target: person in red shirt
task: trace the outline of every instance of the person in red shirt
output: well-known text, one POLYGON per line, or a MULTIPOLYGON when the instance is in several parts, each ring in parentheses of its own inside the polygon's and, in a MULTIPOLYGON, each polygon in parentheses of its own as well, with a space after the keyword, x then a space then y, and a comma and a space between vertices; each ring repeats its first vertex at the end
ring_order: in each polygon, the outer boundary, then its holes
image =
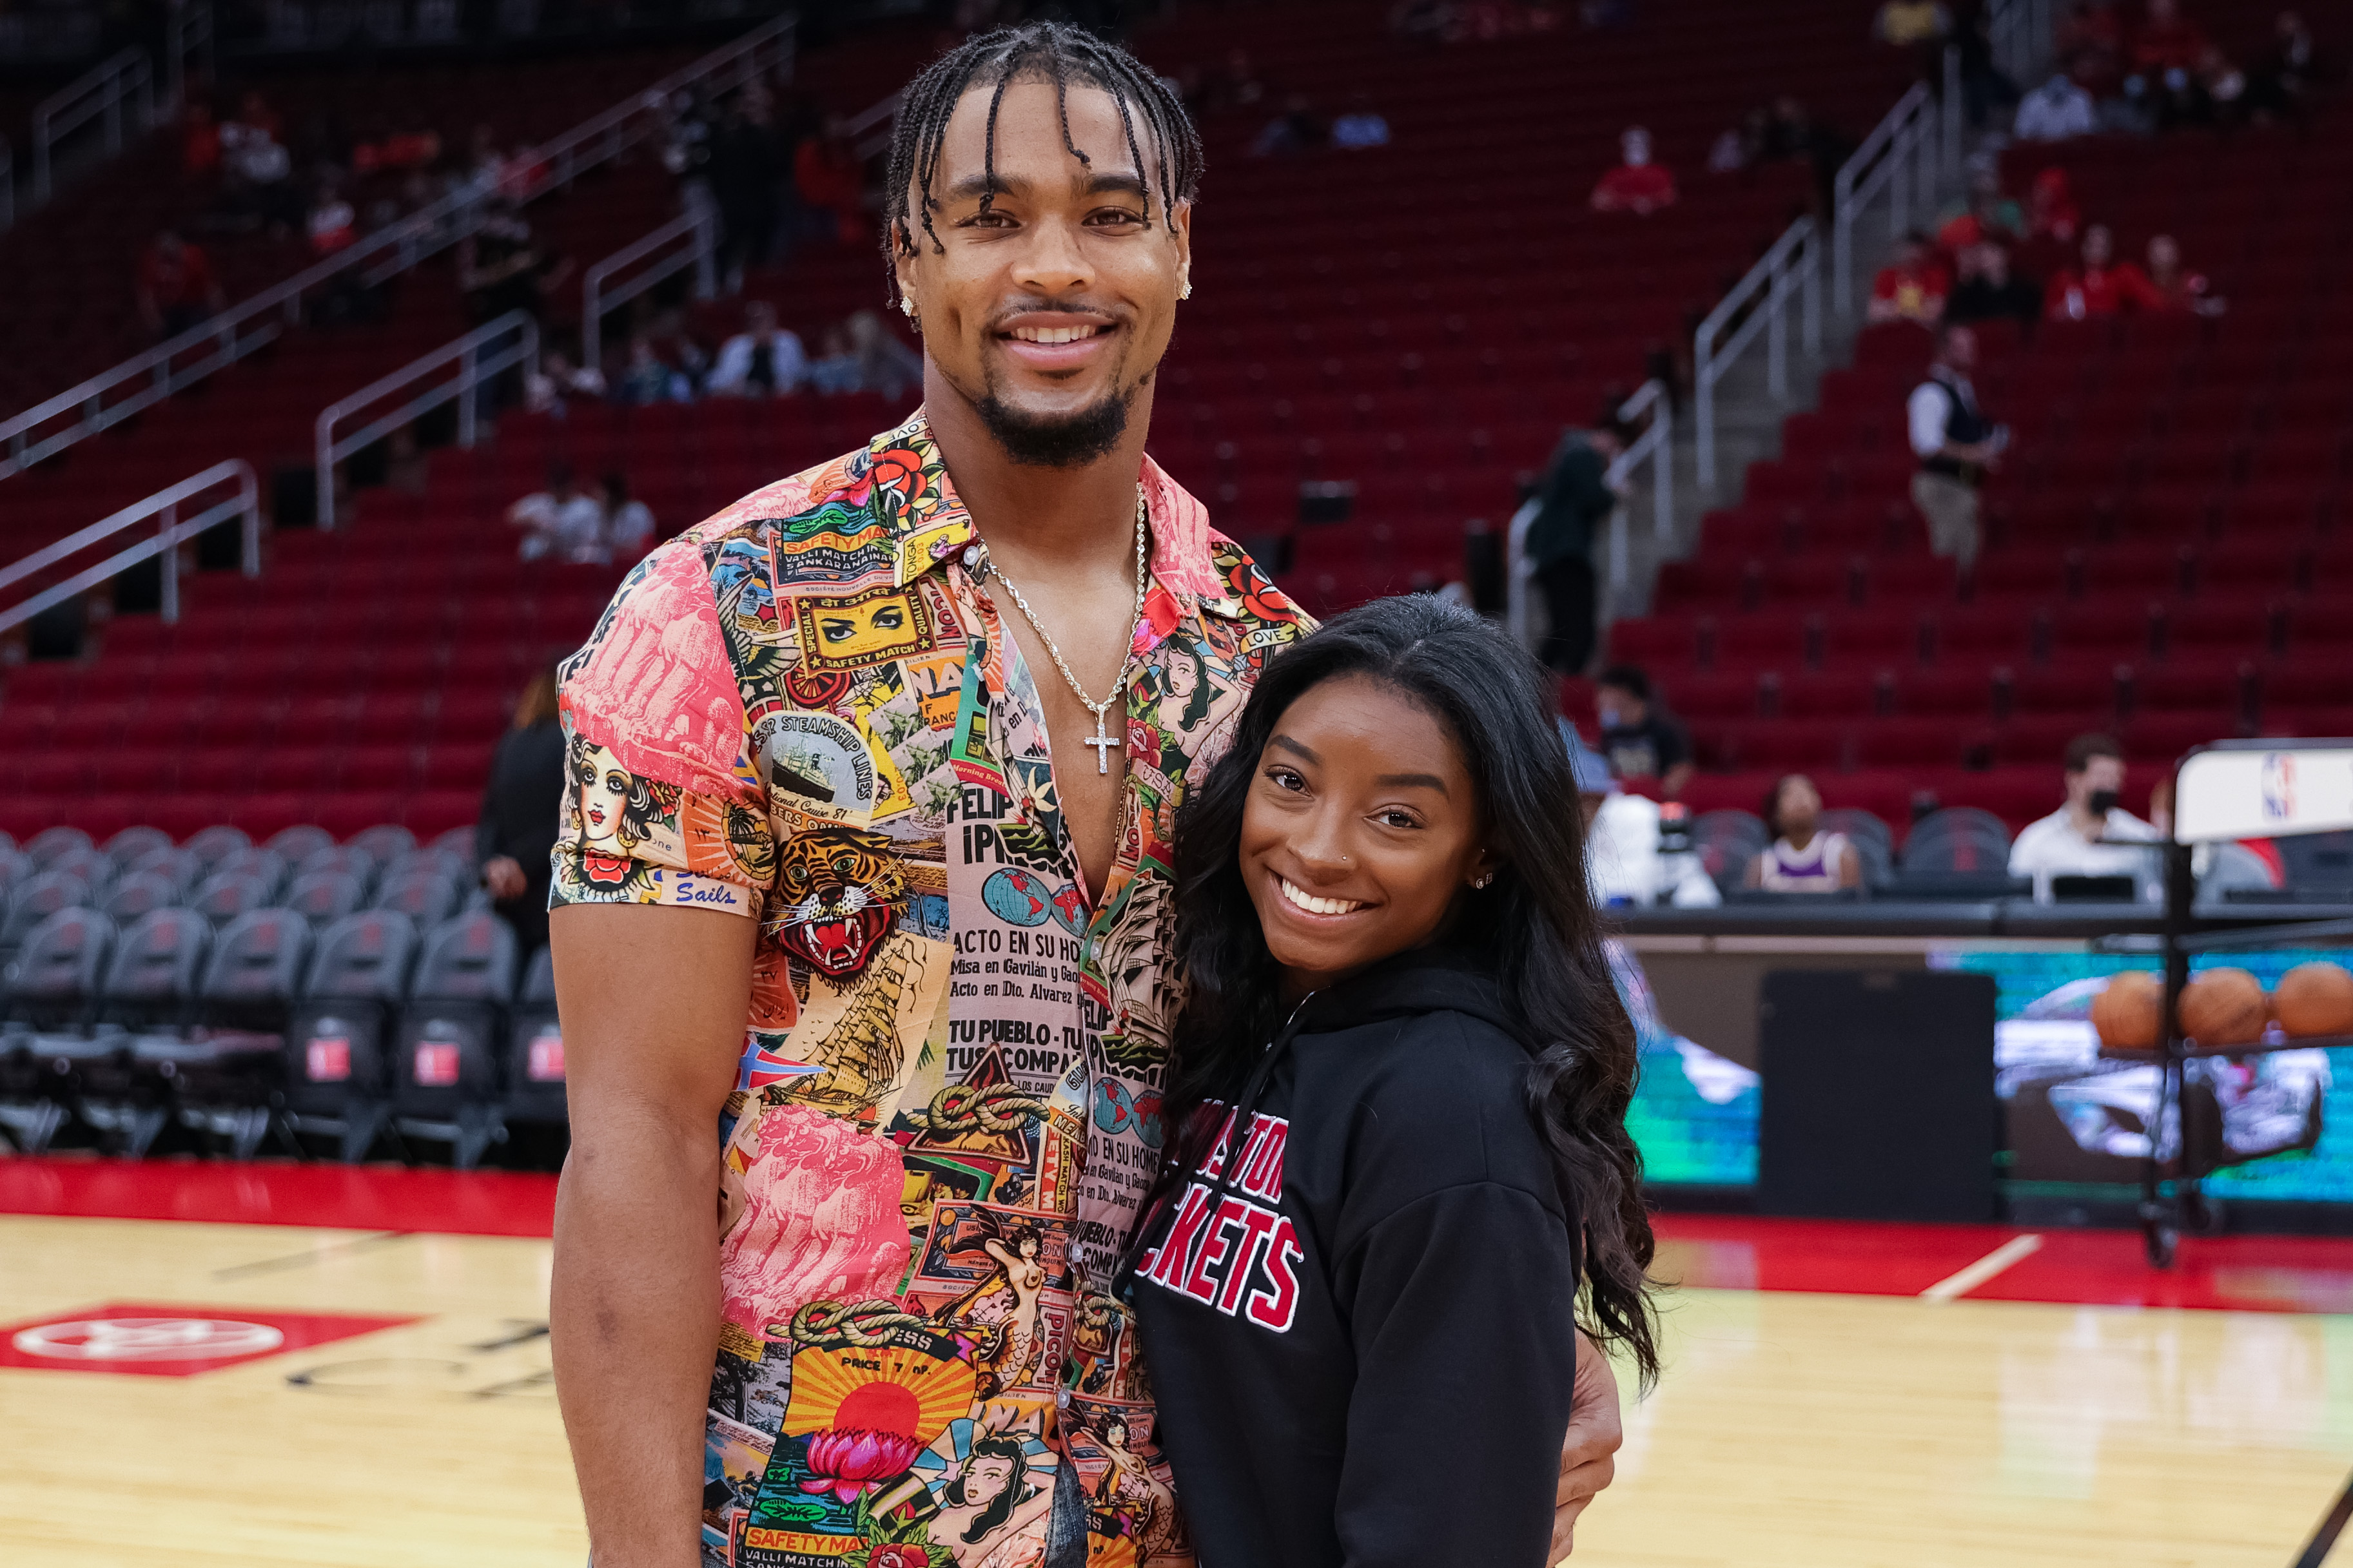
POLYGON ((1627 212, 1643 216, 1674 204, 1679 196, 1672 173, 1651 161, 1651 138, 1645 128, 1630 127, 1621 134, 1621 164, 1607 172, 1597 184, 1589 198, 1593 210, 1603 212, 1627 212))
POLYGON ((1934 327, 1942 316, 1951 288, 1951 275, 1925 234, 1915 230, 1906 236, 1894 262, 1876 274, 1866 318, 1873 324, 1907 320, 1922 326, 1934 327))
POLYGON ((2189 71, 2197 68, 2211 46, 2200 27, 2179 14, 2177 0, 2148 0, 2147 19, 2132 38, 2129 58, 2134 69, 2157 76, 2170 70, 2189 71))
POLYGON ((2147 279, 2156 300, 2153 309, 2201 315, 2221 315, 2225 302, 2212 294, 2208 278, 2182 266, 2179 245, 2171 236, 2160 235, 2151 238, 2147 248, 2147 279))
POLYGON ((2166 302, 2139 267, 2130 262, 2115 262, 2111 232, 2105 226, 2094 225, 2084 234, 2079 268, 2063 268, 2051 279, 2046 288, 2045 320, 2081 320, 2106 318, 2127 311, 2165 309, 2166 302))
POLYGON ((135 281, 136 303, 142 321, 159 340, 167 340, 189 330, 223 308, 225 299, 204 251, 170 229, 160 231, 142 254, 135 281))
POLYGON ((799 197, 807 205, 834 214, 839 240, 845 245, 861 244, 868 231, 864 167, 839 119, 828 119, 824 136, 805 138, 795 153, 794 178, 799 197))

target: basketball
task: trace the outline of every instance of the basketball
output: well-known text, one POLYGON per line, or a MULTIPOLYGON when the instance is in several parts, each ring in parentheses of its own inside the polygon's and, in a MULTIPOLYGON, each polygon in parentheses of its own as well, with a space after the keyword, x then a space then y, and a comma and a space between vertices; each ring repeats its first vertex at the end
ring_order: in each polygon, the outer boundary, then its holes
POLYGON ((2302 1037, 2353 1034, 2353 972, 2332 963, 2311 963, 2292 967, 2281 978, 2274 991, 2274 1006, 2282 1029, 2288 1036, 2302 1037))
POLYGON ((2200 973, 2184 987, 2179 1004, 2182 1035, 2208 1047, 2253 1043, 2262 1037, 2268 1016, 2268 1004, 2260 982, 2249 972, 2235 968, 2219 968, 2200 973))
POLYGON ((2094 1001, 2090 1016, 2103 1046, 2118 1049, 2147 1050, 2156 1047, 2161 1021, 2162 986, 2157 975, 2147 971, 2126 971, 2114 975, 2094 1001))

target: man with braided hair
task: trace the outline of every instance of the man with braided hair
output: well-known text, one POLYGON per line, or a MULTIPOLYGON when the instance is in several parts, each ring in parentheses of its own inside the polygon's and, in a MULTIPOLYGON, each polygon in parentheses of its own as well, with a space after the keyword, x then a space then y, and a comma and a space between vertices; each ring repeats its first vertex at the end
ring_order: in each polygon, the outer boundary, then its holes
MULTIPOLYGON (((923 342, 923 408, 856 452, 752 494, 647 557, 563 673, 564 724, 660 807, 615 877, 575 787, 556 855, 550 928, 567 1038, 573 1147, 559 1196, 551 1319, 558 1387, 598 1568, 778 1568, 956 1558, 952 1484, 986 1436, 1019 1431, 1027 1484, 1050 1505, 1007 1519, 988 1560, 1055 1568, 1187 1560, 1176 1519, 1089 1507, 1107 1461, 1069 1407, 1082 1387, 1094 1422, 1116 1417, 1130 1468, 1167 1487, 1134 1328, 1108 1287, 1158 1161, 1166 1018, 1169 838, 1186 782, 1212 762, 1261 664, 1311 625, 1144 453, 1156 371, 1187 295, 1201 145, 1180 103, 1135 59, 1079 29, 1040 23, 976 37, 926 67, 906 93, 892 150, 883 243, 893 298, 923 342), (1007 1291, 1035 1340, 988 1366, 957 1317, 1007 1291), (704 1514, 707 1481, 740 1476, 747 1448, 762 1473, 704 1514)), ((1607 1479, 1619 1432, 1615 1391, 1600 1357, 1564 1454, 1559 1537, 1607 1479)))

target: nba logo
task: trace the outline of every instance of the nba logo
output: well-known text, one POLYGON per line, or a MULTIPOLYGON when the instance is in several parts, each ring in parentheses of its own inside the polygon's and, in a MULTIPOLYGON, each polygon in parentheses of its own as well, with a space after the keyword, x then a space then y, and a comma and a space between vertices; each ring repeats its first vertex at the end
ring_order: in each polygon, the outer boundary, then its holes
POLYGON ((2264 820, 2280 821, 2292 819, 2295 812, 2295 769, 2293 754, 2267 753, 2263 759, 2261 784, 2262 805, 2264 820))
POLYGON ((526 1071, 530 1080, 535 1082, 563 1082, 565 1076, 564 1047, 560 1029, 552 1025, 529 1042, 526 1071))
POLYGON ((322 1037, 311 1039, 306 1046, 306 1074, 311 1082, 339 1082, 348 1080, 351 1075, 350 1062, 351 1049, 348 1038, 338 1037, 322 1037))
POLYGON ((456 1042, 424 1040, 415 1048, 414 1080, 421 1087, 450 1087, 458 1084, 459 1074, 459 1047, 456 1042))

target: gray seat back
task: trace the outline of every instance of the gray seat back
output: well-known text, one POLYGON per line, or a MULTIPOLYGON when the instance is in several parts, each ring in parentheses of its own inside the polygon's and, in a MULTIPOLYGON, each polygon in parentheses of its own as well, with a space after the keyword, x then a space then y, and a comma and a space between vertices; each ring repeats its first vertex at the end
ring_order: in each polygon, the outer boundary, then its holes
POLYGON ((89 904, 91 890, 81 878, 71 873, 44 871, 18 885, 11 894, 5 921, 0 921, 0 947, 12 947, 27 939, 31 929, 64 910, 89 904))
POLYGON ((325 872, 335 872, 353 876, 364 890, 373 884, 379 868, 374 858, 365 849, 345 845, 330 845, 312 853, 295 864, 297 876, 325 872))
POLYGON ((248 911, 230 921, 217 935, 200 985, 203 996, 213 1001, 256 1001, 290 999, 299 991, 311 946, 311 924, 295 910, 283 908, 267 908, 248 911))
POLYGON ((195 995, 211 940, 210 923, 194 910, 165 907, 150 912, 121 930, 105 973, 103 991, 107 1003, 153 1004, 189 999, 195 995))
POLYGON ((93 900, 111 886, 118 871, 117 862, 103 851, 93 847, 72 848, 51 858, 43 868, 48 871, 79 876, 89 888, 93 900))
POLYGON ((540 946, 528 963, 516 1000, 519 1006, 553 1005, 556 1000, 553 971, 552 952, 547 946, 540 946))
POLYGON ((274 902, 285 884, 289 871, 289 863, 275 851, 260 847, 249 847, 228 853, 212 865, 211 871, 214 878, 233 874, 248 875, 259 880, 264 888, 263 904, 274 902))
POLYGON ((50 1004, 89 998, 96 994, 112 946, 115 929, 100 911, 77 905, 58 910, 31 928, 6 973, 6 997, 12 1007, 24 1003, 50 1004))
POLYGON ((357 910, 364 901, 364 889, 360 879, 348 871, 328 869, 306 872, 296 877, 282 897, 283 905, 300 913, 315 925, 322 926, 357 910))
POLYGON ((268 906, 270 901, 270 889, 263 878, 248 873, 231 871, 210 875, 188 900, 188 906, 196 910, 216 924, 223 924, 251 910, 268 906))
POLYGON ((1915 826, 1905 846, 1900 864, 1905 871, 1957 872, 1994 874, 2006 871, 2010 840, 2002 820, 1976 807, 1953 807, 1932 813, 1915 826))
POLYGON ((176 890, 174 896, 183 898, 201 882, 207 868, 202 858, 184 847, 163 846, 142 854, 124 868, 124 874, 157 873, 170 878, 176 890))
POLYGON ((217 825, 201 830, 188 839, 184 847, 192 852, 209 868, 234 851, 250 847, 250 837, 241 830, 226 825, 217 825))
POLYGON ((417 842, 413 833, 406 827, 389 824, 381 824, 364 830, 347 840, 352 846, 364 849, 379 863, 389 862, 416 847, 417 842))
POLYGON ((377 1000, 393 1004, 405 996, 417 947, 416 926, 406 915, 395 910, 378 909, 359 911, 332 924, 317 940, 304 984, 305 996, 377 1000))
POLYGON ((450 920, 432 931, 425 942, 411 992, 417 998, 476 1001, 503 1005, 512 1000, 516 965, 513 931, 489 911, 476 911, 450 920))
POLYGON ((448 918, 458 907, 459 896, 456 884, 437 868, 421 865, 388 876, 378 885, 373 907, 402 912, 423 928, 434 927, 448 918))
POLYGON ((93 847, 91 837, 80 828, 57 825, 44 829, 22 844, 21 848, 35 864, 44 868, 59 856, 73 850, 93 847))
POLYGON ((104 846, 105 852, 121 867, 128 868, 156 848, 169 848, 174 845, 171 836, 163 829, 151 826, 135 826, 121 830, 107 840, 104 846))
POLYGON ((125 926, 154 910, 178 904, 181 892, 172 877, 158 871, 139 871, 121 877, 98 905, 119 927, 125 926))
POLYGON ((311 856, 334 845, 332 835, 323 828, 313 825, 302 825, 283 828, 266 841, 266 847, 280 855, 290 866, 300 867, 311 856))

